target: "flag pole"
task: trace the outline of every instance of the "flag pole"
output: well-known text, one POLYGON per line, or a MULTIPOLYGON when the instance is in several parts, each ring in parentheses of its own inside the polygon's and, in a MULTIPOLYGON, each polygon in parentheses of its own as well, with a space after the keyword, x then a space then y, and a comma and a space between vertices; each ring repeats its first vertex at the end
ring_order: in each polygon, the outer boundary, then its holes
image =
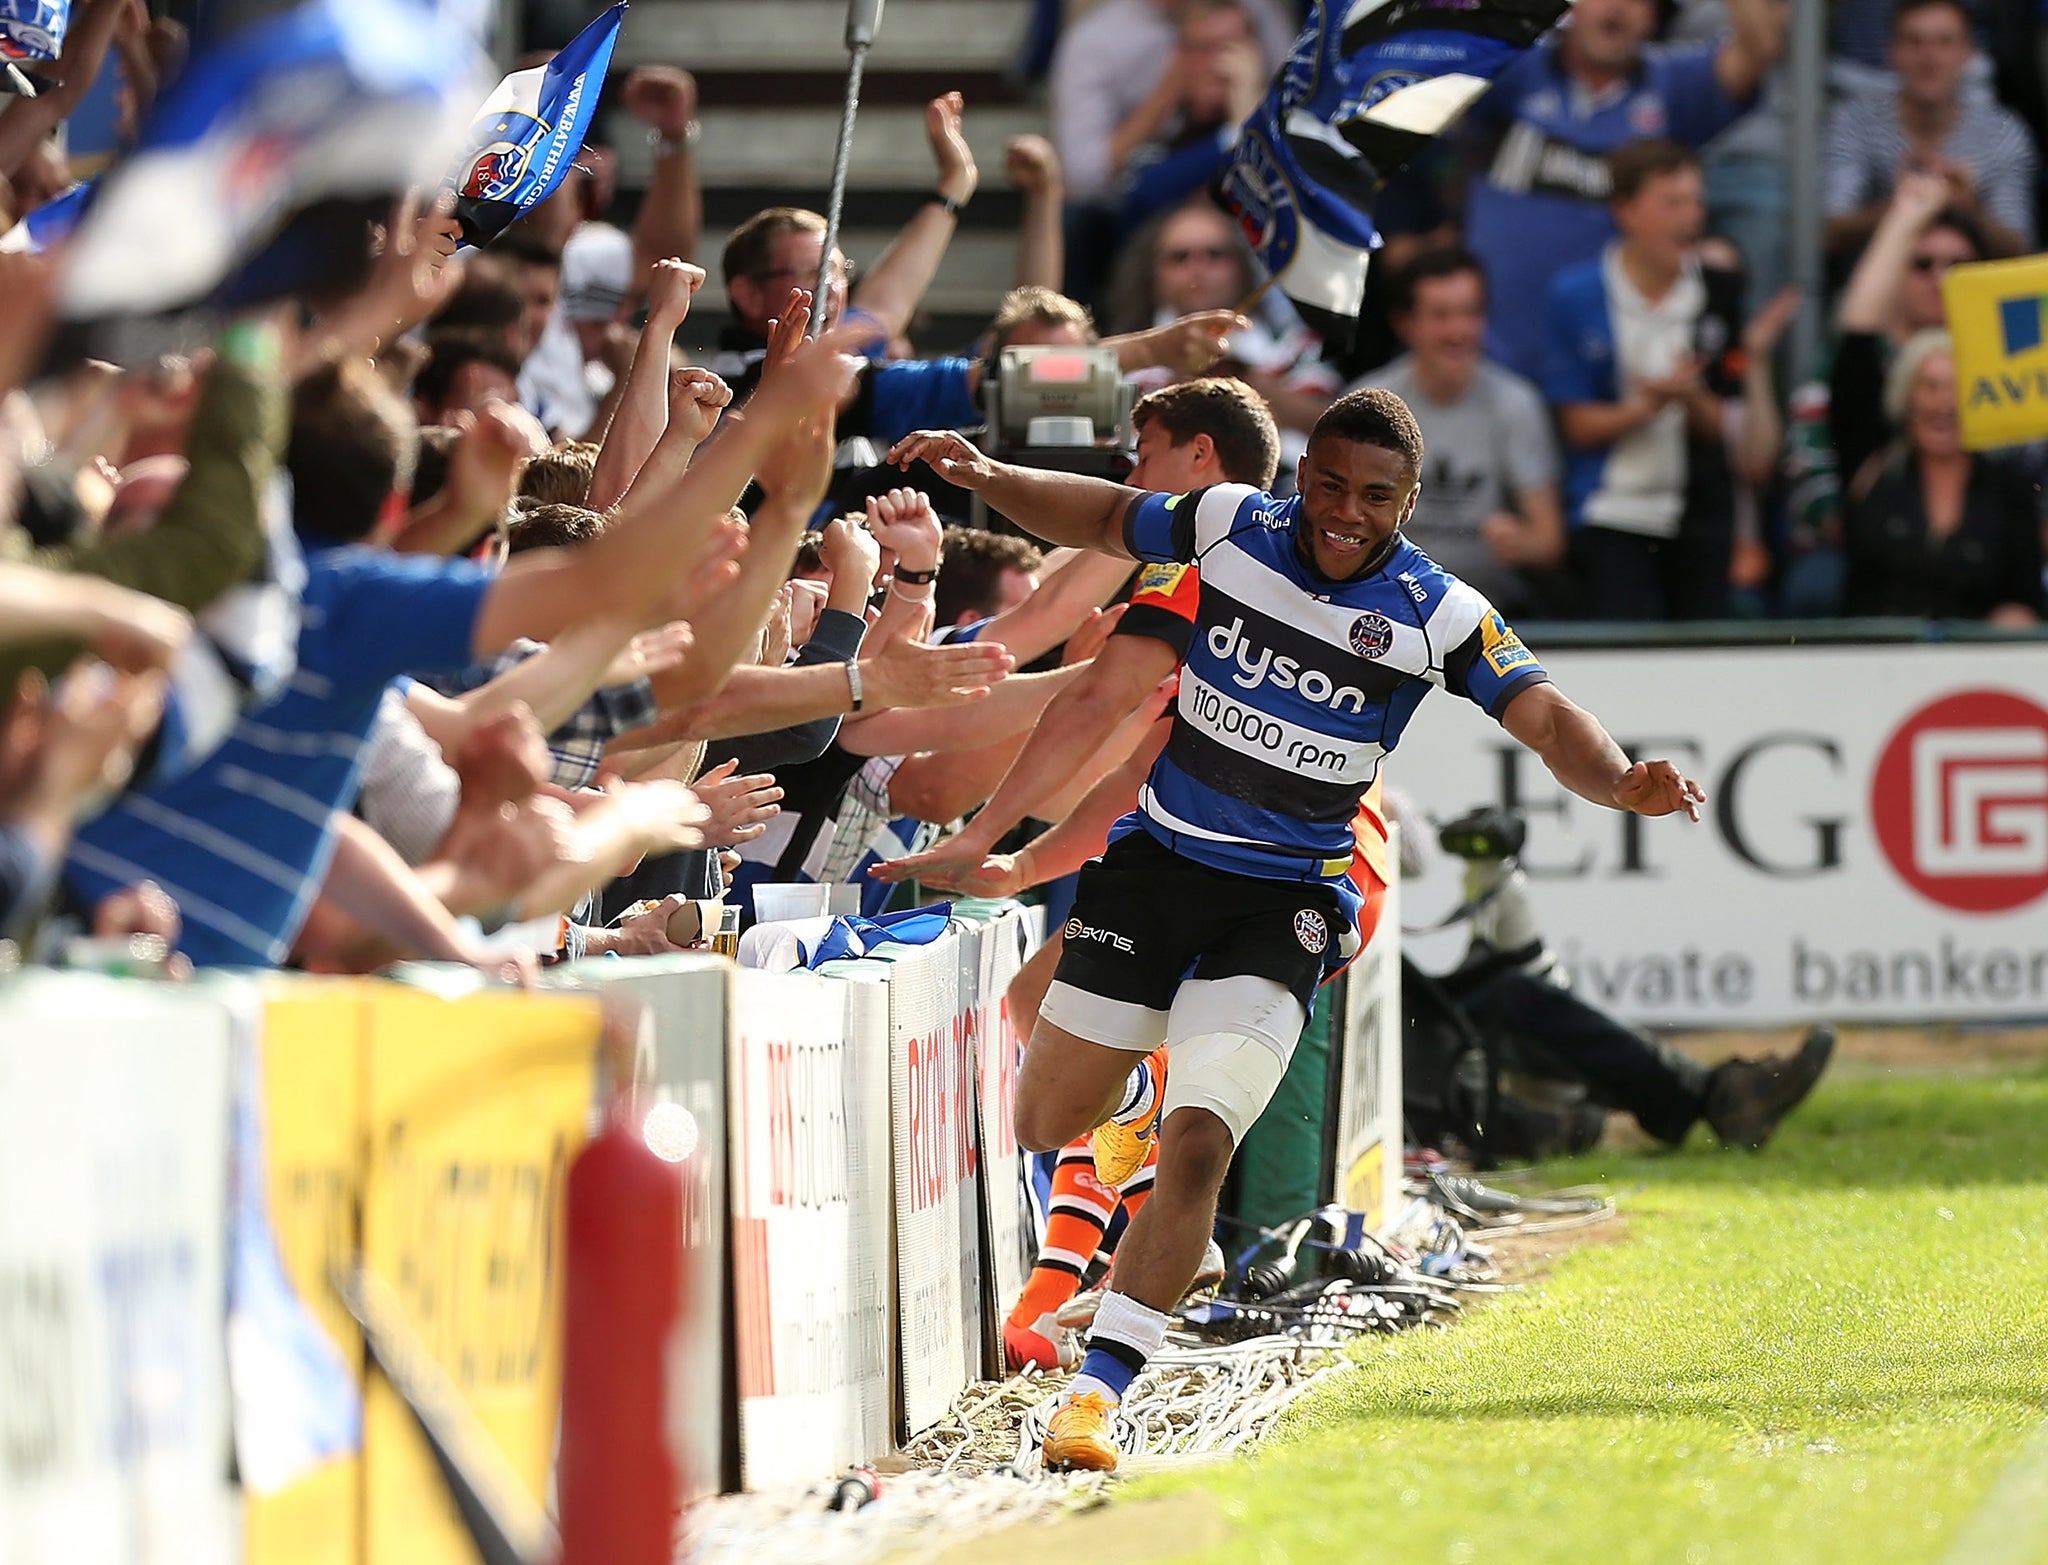
POLYGON ((840 230, 855 121, 867 53, 877 34, 884 0, 849 0, 845 37, 849 58, 847 83, 835 155, 820 268, 813 293, 809 335, 815 337, 822 331, 831 288, 833 256, 840 230))
POLYGON ((1276 274, 1268 273, 1234 308, 1237 314, 1246 315, 1259 304, 1276 283, 1276 274))

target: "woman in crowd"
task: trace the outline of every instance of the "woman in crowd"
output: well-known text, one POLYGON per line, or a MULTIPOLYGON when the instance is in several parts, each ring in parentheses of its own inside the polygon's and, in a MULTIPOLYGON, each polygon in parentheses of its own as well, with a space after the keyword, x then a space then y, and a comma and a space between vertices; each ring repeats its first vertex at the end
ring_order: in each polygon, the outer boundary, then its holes
POLYGON ((2042 535, 2029 484, 2015 469, 1991 456, 1972 455, 1961 444, 1953 347, 1947 331, 1924 329, 1900 347, 1882 383, 1882 407, 1873 406, 1874 375, 1852 383, 1836 377, 1834 421, 1841 470, 1849 475, 1844 497, 1847 614, 1979 619, 2002 625, 2033 625, 2042 612, 2042 535))

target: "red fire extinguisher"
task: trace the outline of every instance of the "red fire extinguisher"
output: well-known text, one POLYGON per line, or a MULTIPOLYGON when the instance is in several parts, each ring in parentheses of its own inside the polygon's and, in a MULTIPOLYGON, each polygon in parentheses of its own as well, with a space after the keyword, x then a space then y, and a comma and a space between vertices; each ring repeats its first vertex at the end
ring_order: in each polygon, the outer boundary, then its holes
POLYGON ((558 1480, 562 1565, 672 1565, 683 1484, 679 1455, 671 1443, 669 1355, 686 1310, 682 1258, 685 1162, 695 1149, 694 1120, 677 1104, 644 1105, 622 1092, 614 1098, 603 1129, 579 1154, 567 1175, 566 1342, 558 1480))

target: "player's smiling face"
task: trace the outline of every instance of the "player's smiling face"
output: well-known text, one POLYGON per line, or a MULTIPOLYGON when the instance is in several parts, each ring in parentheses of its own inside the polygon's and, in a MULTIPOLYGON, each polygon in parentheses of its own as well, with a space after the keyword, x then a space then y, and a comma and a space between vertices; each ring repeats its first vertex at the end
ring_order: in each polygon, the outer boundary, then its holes
POLYGON ((1419 476, 1400 452, 1368 443, 1327 437, 1312 442, 1299 463, 1297 483, 1301 501, 1296 524, 1296 548, 1327 578, 1344 581, 1377 560, 1387 542, 1412 513, 1420 485, 1419 476))

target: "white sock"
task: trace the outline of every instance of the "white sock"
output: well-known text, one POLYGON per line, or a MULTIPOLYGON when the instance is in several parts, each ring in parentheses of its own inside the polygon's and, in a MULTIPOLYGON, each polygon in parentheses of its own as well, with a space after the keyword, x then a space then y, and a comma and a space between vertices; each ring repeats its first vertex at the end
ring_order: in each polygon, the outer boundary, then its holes
POLYGON ((1169 1321, 1169 1316, 1119 1292, 1105 1293, 1088 1337, 1088 1351, 1083 1361, 1082 1370, 1068 1386, 1066 1399, 1092 1392, 1113 1405, 1119 1404, 1125 1391, 1162 1344, 1169 1321))
POLYGON ((1120 1405, 1120 1397, 1107 1383, 1092 1375, 1086 1374, 1077 1374, 1066 1388, 1062 1399, 1063 1403, 1084 1394, 1095 1394, 1112 1406, 1120 1405))
POLYGON ((1111 1118, 1116 1123, 1126 1125, 1137 1122, 1150 1112, 1156 1099, 1157 1089, 1150 1070, 1142 1060, 1132 1071, 1127 1081, 1125 1094, 1119 1107, 1112 1113, 1111 1118))

